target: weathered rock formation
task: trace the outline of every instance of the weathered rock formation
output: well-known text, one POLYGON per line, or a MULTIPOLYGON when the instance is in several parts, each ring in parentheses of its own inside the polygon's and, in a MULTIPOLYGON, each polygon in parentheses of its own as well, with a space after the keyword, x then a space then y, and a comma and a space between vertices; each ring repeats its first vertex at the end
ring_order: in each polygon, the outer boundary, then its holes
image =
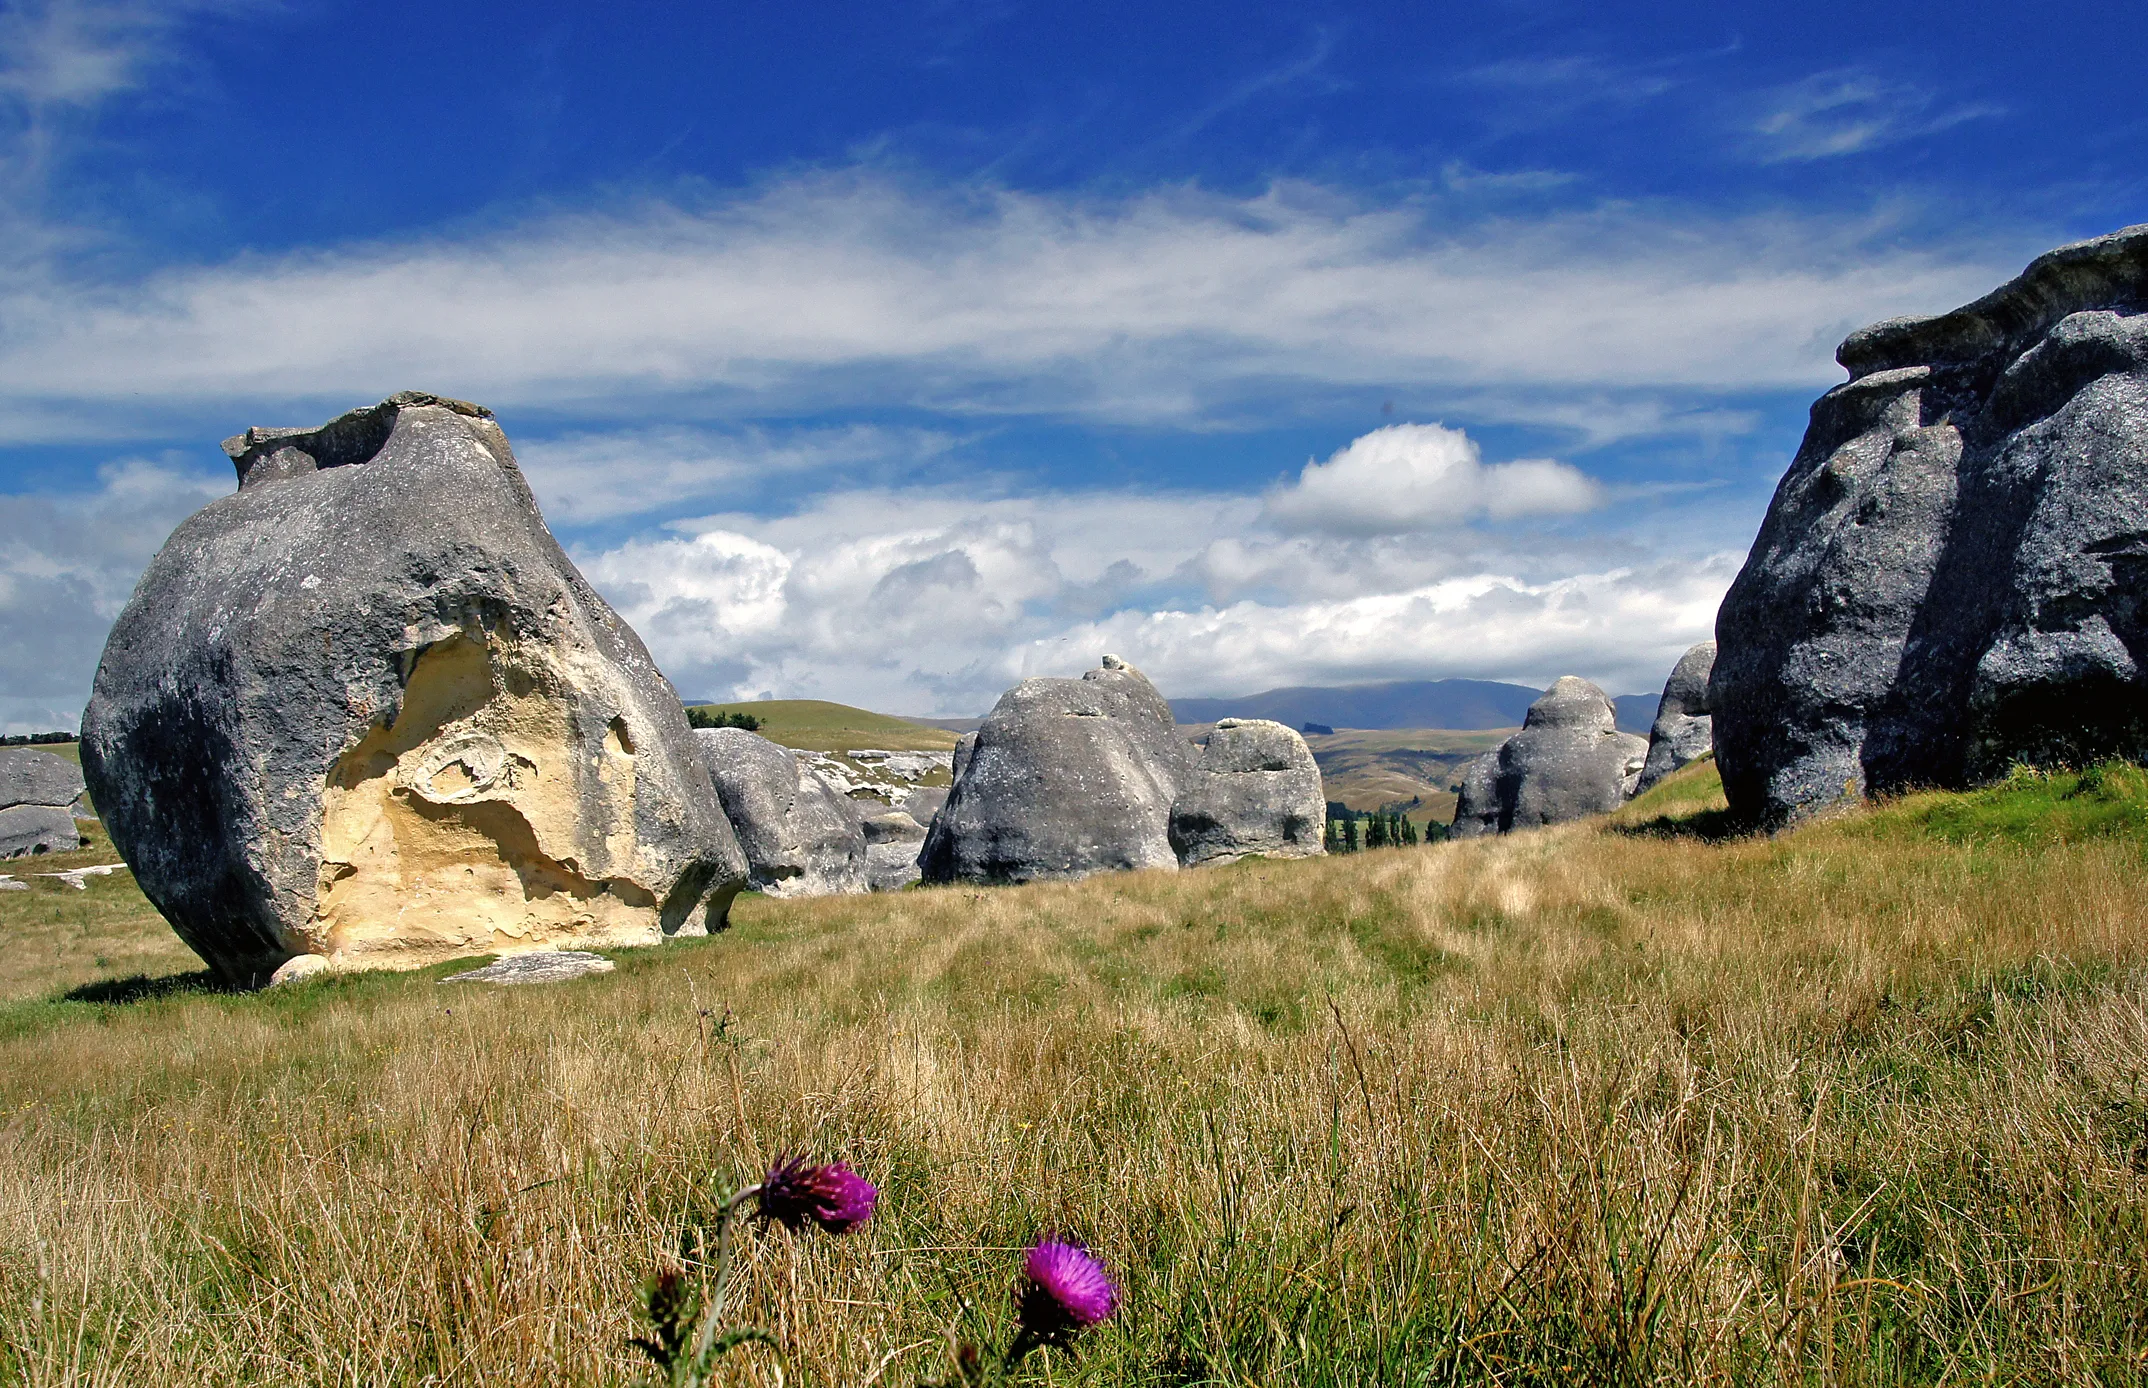
POLYGON ((872 891, 899 891, 920 879, 919 855, 926 837, 926 828, 904 810, 888 810, 865 818, 862 826, 866 845, 868 883, 872 891))
POLYGON ((1451 837, 1466 838, 1562 823, 1614 810, 1634 793, 1648 752, 1647 740, 1617 731, 1615 707, 1599 686, 1576 676, 1561 677, 1529 708, 1521 731, 1508 738, 1495 753, 1479 758, 1466 770, 1451 837))
POLYGON ((296 954, 323 954, 339 967, 416 965, 454 954, 647 942, 721 922, 746 867, 675 696, 634 633, 586 583, 547 530, 501 430, 481 407, 406 393, 312 429, 253 429, 226 442, 240 487, 183 522, 150 566, 109 637, 83 726, 83 765, 100 814, 144 891, 190 946, 231 979, 259 982, 296 954))
POLYGON ((1694 646, 1677 662, 1664 688, 1651 731, 1646 761, 1634 794, 1644 793, 1662 779, 1712 750, 1712 723, 1708 698, 1709 677, 1715 659, 1716 643, 1708 640, 1694 646))
POLYGON ((1163 868, 1261 853, 1295 856, 1320 852, 1325 813, 1317 770, 1300 736, 1277 724, 1239 723, 1203 748, 1181 735, 1168 705, 1138 669, 1107 655, 1101 667, 1075 679, 1029 679, 1004 695, 976 733, 965 735, 954 756, 954 787, 933 820, 920 861, 927 881, 1016 881, 1079 877, 1102 871, 1163 868))
POLYGON ((1805 440, 1779 487, 1746 564, 1720 609, 1710 699, 1719 764, 1734 813, 1775 824, 1869 791, 1967 784, 2001 775, 2013 764, 2079 763, 2105 756, 2148 757, 2148 336, 2148 225, 2050 252, 1989 296, 1943 316, 1888 321, 1850 335, 1836 355, 1852 378, 1815 402, 1805 440))
POLYGON ((54 754, 23 747, 0 749, 0 858, 76 850, 83 844, 72 811, 86 784, 81 771, 74 763, 54 754))
POLYGON ((1298 857, 1321 853, 1326 814, 1322 775, 1301 734, 1275 721, 1227 718, 1219 721, 1181 780, 1170 818, 1169 839, 1182 866, 1232 861, 1245 856, 1298 857))
POLYGON ((750 886, 769 895, 781 897, 859 893, 868 890, 866 842, 857 805, 844 796, 791 750, 747 730, 723 728, 696 731, 716 792, 748 861, 750 886))
POLYGON ((1456 811, 1449 832, 1449 838, 1462 839, 1494 835, 1501 833, 1501 813, 1498 795, 1499 749, 1495 748, 1469 762, 1460 783, 1456 811))

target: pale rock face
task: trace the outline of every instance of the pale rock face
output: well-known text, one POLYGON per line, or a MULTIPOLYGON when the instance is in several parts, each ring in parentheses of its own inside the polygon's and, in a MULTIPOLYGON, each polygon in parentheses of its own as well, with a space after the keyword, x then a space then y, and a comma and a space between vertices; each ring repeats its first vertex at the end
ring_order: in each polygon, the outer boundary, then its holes
POLYGON ((1708 701, 1708 684, 1716 653, 1716 642, 1706 641, 1693 646, 1677 663, 1667 681, 1651 731, 1647 760, 1633 794, 1641 794, 1670 774, 1712 751, 1712 724, 1708 701))
POLYGON ((695 732, 723 808, 747 857, 750 886, 771 896, 790 897, 860 893, 868 890, 866 843, 857 804, 843 795, 792 750, 741 728, 701 729, 695 732))
POLYGON ((585 582, 546 529, 505 438, 486 410, 408 393, 310 430, 252 430, 227 442, 241 488, 183 522, 151 565, 110 636, 84 722, 83 765, 100 813, 144 891, 190 946, 233 981, 259 983, 296 955, 319 955, 336 967, 411 967, 462 954, 647 943, 721 923, 746 867, 673 694, 633 632, 585 582))
POLYGON ((1499 749, 1495 748, 1470 761, 1465 770, 1460 785, 1456 810, 1449 832, 1449 838, 1463 839, 1495 835, 1501 832, 1498 792, 1499 749))
POLYGON ((1522 730, 1467 769, 1452 835, 1463 838, 1559 824, 1614 810, 1631 796, 1645 766, 1648 741, 1615 729, 1615 710, 1608 696, 1592 682, 1566 675, 1530 706, 1522 730))
POLYGON ((85 789, 81 769, 62 757, 28 747, 0 748, 0 858, 73 851, 82 845, 71 808, 85 789))
POLYGON ((921 861, 926 881, 1017 881, 1079 878, 1096 872, 1189 866, 1251 855, 1301 856, 1320 853, 1325 814, 1318 770, 1300 736, 1276 723, 1231 721, 1204 749, 1180 734, 1168 705, 1139 670, 1109 655, 1079 679, 1028 679, 1003 696, 978 731, 965 737, 954 755, 955 783, 931 824, 921 861))
POLYGON ((918 860, 927 830, 903 810, 890 810, 865 819, 862 827, 866 841, 869 885, 873 891, 899 891, 922 878, 918 860))
POLYGON ((1285 725, 1267 720, 1219 720, 1183 781, 1172 811, 1170 838, 1183 866, 1232 861, 1245 856, 1300 857, 1321 854, 1326 811, 1321 773, 1302 736, 1285 725))
POLYGON ((1964 785, 2003 775, 2012 764, 2078 764, 2108 756, 2148 759, 2148 525, 2148 225, 2050 252, 1984 299, 1939 317, 1894 320, 1853 333, 1836 354, 1852 379, 1824 395, 1717 620, 1718 653, 1709 686, 1714 742, 1731 810, 1752 821, 1777 825, 1871 791, 1964 785))

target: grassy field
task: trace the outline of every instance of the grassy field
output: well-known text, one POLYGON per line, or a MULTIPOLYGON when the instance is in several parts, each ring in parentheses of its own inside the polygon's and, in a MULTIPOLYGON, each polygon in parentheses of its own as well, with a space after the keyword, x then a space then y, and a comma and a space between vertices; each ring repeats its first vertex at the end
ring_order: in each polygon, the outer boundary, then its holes
POLYGON ((2131 768, 2019 780, 1979 795, 1922 795, 1769 839, 1727 837, 1711 768, 1697 766, 1608 821, 1499 840, 1043 886, 739 905, 727 934, 619 955, 616 973, 541 989, 481 991, 427 974, 336 977, 251 997, 189 991, 186 961, 120 877, 0 897, 10 950, 0 1031, 0 1378, 28 1385, 630 1383, 638 1280, 709 1221, 717 1197, 781 1149, 845 1158, 884 1187, 879 1216, 844 1240, 751 1228, 742 1245, 743 1314, 781 1342, 723 1361, 733 1383, 910 1384, 945 1374, 949 1337, 998 1334, 1021 1244, 1047 1231, 1085 1238, 1125 1284, 1124 1312, 1075 1346, 1031 1359, 1032 1383, 2139 1383, 2148 1372, 2148 777, 2131 768))
POLYGON ((760 734, 789 747, 826 752, 868 748, 895 751, 941 751, 953 749, 959 739, 956 733, 857 708, 820 700, 768 700, 738 703, 696 705, 713 713, 746 713, 761 720, 760 734))

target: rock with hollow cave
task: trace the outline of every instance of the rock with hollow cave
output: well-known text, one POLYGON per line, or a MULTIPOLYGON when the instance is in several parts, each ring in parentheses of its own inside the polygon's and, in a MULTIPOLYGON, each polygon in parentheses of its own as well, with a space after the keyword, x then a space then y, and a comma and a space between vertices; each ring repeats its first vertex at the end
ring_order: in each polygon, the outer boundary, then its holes
POLYGON ((83 770, 106 825, 145 893, 195 951, 233 982, 260 983, 291 957, 318 954, 335 967, 411 967, 458 955, 647 943, 720 924, 744 877, 744 858, 718 804, 678 699, 637 636, 585 581, 548 531, 502 431, 482 407, 408 392, 309 430, 255 428, 226 442, 240 487, 183 522, 152 563, 109 637, 83 724, 83 770))

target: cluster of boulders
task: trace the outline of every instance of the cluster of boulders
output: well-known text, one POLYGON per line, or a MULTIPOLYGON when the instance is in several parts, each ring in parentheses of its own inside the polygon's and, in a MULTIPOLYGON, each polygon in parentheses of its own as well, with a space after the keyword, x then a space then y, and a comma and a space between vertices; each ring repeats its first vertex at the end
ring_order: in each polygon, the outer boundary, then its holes
MULTIPOLYGON (((1321 853, 1326 810, 1319 771, 1300 734, 1273 722, 1225 719, 1196 744, 1141 672, 1112 656, 1080 678, 1024 680, 957 749, 948 790, 905 789, 900 807, 858 798, 849 776, 737 728, 695 732, 640 640, 584 580, 553 538, 489 410, 408 392, 310 429, 253 429, 226 442, 240 486, 182 523, 150 566, 111 633, 83 725, 82 770, 29 748, 0 752, 0 856, 74 849, 82 779, 143 890, 194 950, 235 981, 334 967, 416 965, 449 955, 640 943, 717 926, 745 885, 778 895, 893 890, 914 881, 1007 882, 1321 853)), ((2029 765, 2148 755, 2148 226, 2046 254, 1990 296, 1943 316, 1886 322, 1851 335, 1837 354, 1852 380, 1824 395, 1708 642, 1672 671, 1648 742, 1617 731, 1612 701, 1587 680, 1563 677, 1530 708, 1523 729, 1467 768, 1453 831, 1459 838, 1562 822, 1611 809, 1713 748, 1733 811, 1774 825, 1866 792, 1973 782, 2029 765)), ((935 767, 881 768, 911 783, 935 767)))
POLYGON ((749 886, 772 896, 810 896, 897 890, 918 879, 917 856, 926 831, 909 813, 874 801, 851 798, 819 769, 818 762, 748 730, 703 728, 696 734, 724 813, 734 828, 747 861, 749 886))
POLYGON ((1988 781, 2016 765, 2082 764, 2104 757, 2148 758, 2148 319, 2148 225, 2050 252, 1990 295, 1945 315, 1887 321, 1850 335, 1836 355, 1852 377, 1813 405, 1809 429, 1717 618, 1718 653, 1708 694, 1720 767, 1731 810, 1760 825, 1779 824, 1865 794, 1988 781))
POLYGON ((1078 679, 1030 678, 1004 694, 982 725, 958 746, 950 797, 933 820, 920 860, 927 882, 1007 882, 1076 878, 1103 871, 1192 866, 1250 856, 1297 857, 1321 854, 1326 810, 1319 770, 1301 736, 1283 725, 1262 720, 1222 720, 1198 746, 1182 734, 1167 703, 1142 673, 1117 657, 1105 656, 1101 666, 1078 679))
POLYGON ((25 747, 0 748, 0 859, 76 850, 83 842, 75 825, 86 783, 79 767, 58 755, 25 747))

